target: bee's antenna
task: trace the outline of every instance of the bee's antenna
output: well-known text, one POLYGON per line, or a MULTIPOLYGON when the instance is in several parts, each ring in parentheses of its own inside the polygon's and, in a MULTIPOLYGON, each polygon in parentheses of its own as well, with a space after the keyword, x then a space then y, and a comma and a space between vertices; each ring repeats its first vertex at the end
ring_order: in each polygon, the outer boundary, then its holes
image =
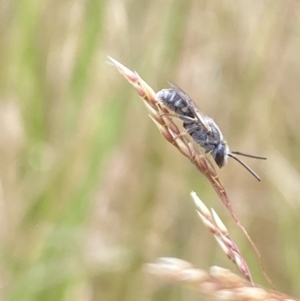
POLYGON ((239 155, 252 158, 257 159, 266 160, 267 158, 265 157, 253 155, 248 154, 237 151, 231 151, 232 155, 233 154, 239 155))
MULTIPOLYGON (((248 166, 242 161, 237 157, 233 154, 240 154, 242 153, 236 152, 232 152, 227 155, 229 156, 236 160, 237 161, 249 171, 258 181, 261 181, 260 177, 248 166)), ((261 159, 265 159, 267 158, 261 157, 257 157, 255 156, 242 154, 242 155, 248 156, 254 158, 261 159)))

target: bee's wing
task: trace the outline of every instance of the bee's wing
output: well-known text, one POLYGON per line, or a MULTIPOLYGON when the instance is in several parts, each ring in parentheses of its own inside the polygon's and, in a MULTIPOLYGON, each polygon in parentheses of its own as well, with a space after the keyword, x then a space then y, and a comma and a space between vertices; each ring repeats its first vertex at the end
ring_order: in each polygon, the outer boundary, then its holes
POLYGON ((211 127, 208 121, 210 118, 201 113, 196 103, 180 88, 175 84, 171 82, 168 83, 171 85, 171 86, 182 99, 187 103, 189 107, 193 112, 198 120, 204 127, 207 131, 208 132, 212 132, 211 127))

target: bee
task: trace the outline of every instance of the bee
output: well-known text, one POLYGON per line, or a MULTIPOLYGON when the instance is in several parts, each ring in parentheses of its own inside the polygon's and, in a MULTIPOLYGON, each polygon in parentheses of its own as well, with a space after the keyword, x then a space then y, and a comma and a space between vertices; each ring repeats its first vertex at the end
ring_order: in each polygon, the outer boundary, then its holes
POLYGON ((210 153, 217 165, 221 168, 226 165, 229 156, 237 161, 245 168, 260 182, 260 177, 247 165, 235 155, 239 155, 256 159, 266 160, 268 158, 265 157, 248 154, 237 151, 231 151, 224 138, 219 128, 212 118, 204 115, 199 109, 195 102, 181 89, 176 85, 170 82, 171 88, 159 91, 156 95, 157 99, 163 103, 166 107, 175 113, 177 117, 183 121, 183 126, 187 132, 197 144, 201 146, 205 153, 210 153))

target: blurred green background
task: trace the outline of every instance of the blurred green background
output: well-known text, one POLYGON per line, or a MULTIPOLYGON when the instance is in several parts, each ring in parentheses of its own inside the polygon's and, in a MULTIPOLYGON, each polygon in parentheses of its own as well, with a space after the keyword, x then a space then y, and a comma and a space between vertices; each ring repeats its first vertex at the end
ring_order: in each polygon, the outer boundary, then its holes
POLYGON ((268 273, 278 289, 292 295, 300 295, 299 279, 300 261, 299 254, 300 150, 300 2, 279 0, 242 1, 198 0, 150 1, 134 0, 1 0, 0 5, 0 248, 1 255, 0 300, 199 300, 196 293, 171 284, 163 283, 143 272, 143 264, 162 256, 180 257, 202 268, 218 265, 236 271, 197 217, 189 193, 193 189, 205 203, 219 213, 248 262, 255 282, 265 285, 256 257, 242 233, 236 226, 206 179, 173 147, 163 139, 149 118, 142 102, 132 88, 113 67, 106 63, 108 54, 137 72, 157 91, 168 86, 167 81, 172 80, 190 94, 206 114, 214 118, 232 149, 267 156, 267 161, 244 159, 263 179, 260 184, 241 166, 231 160, 219 173, 233 204, 234 209, 260 250, 268 273))

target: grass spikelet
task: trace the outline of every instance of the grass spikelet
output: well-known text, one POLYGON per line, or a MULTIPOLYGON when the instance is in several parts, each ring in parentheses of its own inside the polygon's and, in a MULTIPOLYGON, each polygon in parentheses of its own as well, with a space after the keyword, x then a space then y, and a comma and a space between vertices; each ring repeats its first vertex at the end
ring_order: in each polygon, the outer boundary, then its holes
POLYGON ((196 194, 195 192, 192 192, 191 195, 196 205, 198 214, 203 223, 206 227, 215 237, 219 245, 224 252, 230 260, 234 262, 242 274, 249 282, 253 283, 251 276, 250 271, 246 262, 237 246, 234 242, 230 237, 228 230, 215 211, 212 208, 211 213, 205 205, 196 194))
POLYGON ((194 268, 192 264, 183 260, 175 258, 166 257, 162 258, 158 258, 155 263, 150 263, 145 266, 145 271, 161 279, 177 283, 181 283, 195 290, 204 297, 208 297, 214 300, 227 301, 247 301, 251 300, 264 301, 270 300, 285 301, 299 301, 299 300, 276 291, 268 290, 264 288, 257 286, 227 269, 216 266, 211 267, 208 271, 200 269, 194 268))

